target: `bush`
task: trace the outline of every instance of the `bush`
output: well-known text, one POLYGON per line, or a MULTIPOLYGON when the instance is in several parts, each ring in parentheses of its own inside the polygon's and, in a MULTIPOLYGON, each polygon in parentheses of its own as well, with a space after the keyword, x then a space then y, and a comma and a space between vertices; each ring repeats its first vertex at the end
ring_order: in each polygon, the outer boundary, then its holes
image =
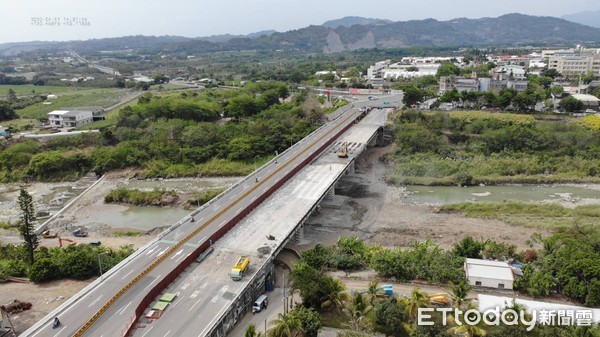
POLYGON ((45 282, 61 278, 60 267, 52 259, 48 258, 43 258, 36 261, 30 269, 29 273, 29 277, 32 282, 45 282))

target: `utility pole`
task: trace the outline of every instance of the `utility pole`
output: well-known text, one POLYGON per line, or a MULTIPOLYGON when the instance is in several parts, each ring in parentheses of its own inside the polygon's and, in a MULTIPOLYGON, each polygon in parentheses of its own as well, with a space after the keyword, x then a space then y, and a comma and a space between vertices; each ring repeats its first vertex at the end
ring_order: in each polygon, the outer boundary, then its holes
POLYGON ((282 273, 283 291, 283 295, 284 311, 284 315, 287 315, 287 302, 285 282, 285 273, 282 273))

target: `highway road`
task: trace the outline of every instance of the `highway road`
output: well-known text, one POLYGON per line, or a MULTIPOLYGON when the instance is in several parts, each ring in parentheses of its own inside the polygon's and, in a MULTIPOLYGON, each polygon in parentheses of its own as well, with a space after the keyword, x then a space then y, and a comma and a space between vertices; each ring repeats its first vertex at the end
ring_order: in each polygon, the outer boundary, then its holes
POLYGON ((149 291, 159 282, 164 282, 165 277, 201 245, 206 245, 216 232, 229 225, 229 222, 252 204, 257 202, 269 189, 279 182, 309 156, 331 140, 334 135, 359 116, 358 105, 367 105, 371 102, 355 103, 356 107, 336 120, 327 124, 280 155, 276 161, 271 161, 235 185, 219 198, 194 216, 194 221, 188 217, 163 237, 139 252, 131 259, 115 267, 98 286, 88 292, 58 314, 62 323, 61 327, 52 330, 52 317, 47 316, 39 329, 30 329, 20 336, 73 336, 79 331, 80 335, 97 337, 122 336, 135 318, 135 310, 149 291), (79 329, 94 315, 96 320, 84 331, 79 329), (104 313, 95 314, 104 308, 104 313), (115 301, 115 294, 120 294, 115 301))

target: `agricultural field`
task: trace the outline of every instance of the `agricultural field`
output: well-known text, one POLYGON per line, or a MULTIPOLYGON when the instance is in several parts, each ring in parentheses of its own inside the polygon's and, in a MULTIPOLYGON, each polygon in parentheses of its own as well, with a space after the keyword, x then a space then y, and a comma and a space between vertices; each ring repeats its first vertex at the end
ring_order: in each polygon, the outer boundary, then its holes
POLYGON ((66 107, 83 107, 96 106, 109 107, 119 102, 123 96, 130 92, 126 89, 104 89, 95 88, 93 89, 84 89, 77 91, 65 92, 62 94, 57 94, 59 98, 46 100, 45 102, 38 103, 16 111, 21 118, 33 118, 38 119, 47 117, 47 113, 59 109, 66 107), (42 104, 46 102, 50 102, 53 104, 42 104))

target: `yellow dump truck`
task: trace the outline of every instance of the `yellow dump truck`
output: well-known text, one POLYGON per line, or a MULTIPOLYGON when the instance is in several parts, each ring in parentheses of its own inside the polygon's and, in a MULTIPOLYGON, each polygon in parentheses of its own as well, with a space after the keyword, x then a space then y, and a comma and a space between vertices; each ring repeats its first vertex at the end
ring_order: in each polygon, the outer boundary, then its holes
POLYGON ((243 276, 249 265, 250 261, 248 257, 247 256, 243 256, 238 259, 238 260, 229 274, 232 280, 237 281, 241 280, 243 276))

